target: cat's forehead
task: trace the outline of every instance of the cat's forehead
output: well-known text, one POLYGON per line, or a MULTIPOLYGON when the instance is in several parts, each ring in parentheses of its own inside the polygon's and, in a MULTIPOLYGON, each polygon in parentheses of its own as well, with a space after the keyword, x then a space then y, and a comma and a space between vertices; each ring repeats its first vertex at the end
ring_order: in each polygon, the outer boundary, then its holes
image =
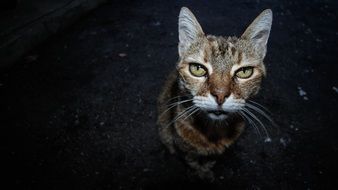
POLYGON ((248 42, 240 38, 234 37, 226 37, 209 35, 200 39, 191 45, 187 52, 185 59, 184 57, 185 62, 196 62, 202 64, 206 64, 207 68, 211 67, 214 72, 222 73, 230 71, 241 66, 247 65, 249 63, 253 65, 256 65, 260 63, 259 59, 255 55, 252 48, 248 42))
POLYGON ((220 71, 229 70, 232 66, 236 64, 240 65, 244 60, 247 56, 245 50, 241 47, 241 42, 238 38, 234 37, 218 37, 209 35, 208 37, 207 35, 207 42, 208 44, 204 46, 204 58, 208 63, 212 65, 212 67, 220 71))

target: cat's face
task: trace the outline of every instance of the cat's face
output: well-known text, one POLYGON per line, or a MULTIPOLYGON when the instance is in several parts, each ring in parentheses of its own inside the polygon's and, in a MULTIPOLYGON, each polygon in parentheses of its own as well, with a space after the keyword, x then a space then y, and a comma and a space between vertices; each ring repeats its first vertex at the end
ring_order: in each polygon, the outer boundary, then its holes
POLYGON ((193 95, 193 103, 207 114, 211 118, 217 120, 225 119, 229 113, 238 111, 242 109, 247 99, 258 92, 262 78, 265 74, 265 68, 263 62, 266 52, 266 46, 270 31, 272 19, 272 14, 271 10, 263 11, 248 28, 240 38, 233 37, 223 38, 204 34, 201 27, 192 13, 186 8, 182 8, 179 18, 179 36, 180 40, 179 47, 179 51, 180 59, 177 66, 178 71, 180 75, 180 88, 181 88, 193 95))

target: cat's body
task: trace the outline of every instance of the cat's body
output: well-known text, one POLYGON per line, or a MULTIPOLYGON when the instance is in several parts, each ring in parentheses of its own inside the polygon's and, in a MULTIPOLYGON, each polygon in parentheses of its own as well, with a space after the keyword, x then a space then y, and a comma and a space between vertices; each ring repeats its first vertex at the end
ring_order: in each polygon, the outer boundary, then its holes
POLYGON ((171 73, 159 98, 159 113, 163 113, 157 122, 160 126, 160 132, 161 138, 165 145, 167 145, 171 153, 175 153, 175 146, 184 152, 188 152, 193 154, 206 156, 212 154, 220 154, 224 152, 225 148, 232 144, 240 134, 245 126, 242 118, 236 115, 234 115, 229 119, 222 121, 206 122, 207 120, 203 114, 197 113, 186 118, 187 115, 177 119, 175 122, 167 126, 173 119, 189 107, 191 106, 192 102, 185 102, 164 113, 168 107, 166 106, 170 98, 179 96, 183 97, 182 101, 185 101, 185 97, 180 92, 178 85, 178 73, 175 71, 171 73))
POLYGON ((201 27, 192 13, 186 8, 182 8, 179 17, 179 52, 180 58, 175 71, 170 74, 158 99, 158 121, 160 137, 171 153, 182 152, 188 164, 197 171, 198 175, 203 178, 212 178, 211 169, 216 162, 212 161, 201 163, 198 157, 222 154, 239 136, 243 130, 245 125, 244 119, 246 111, 245 107, 247 99, 258 92, 261 80, 265 73, 265 68, 263 62, 266 52, 266 45, 270 31, 273 13, 269 10, 264 11, 248 28, 240 38, 232 37, 218 37, 204 34, 201 27))

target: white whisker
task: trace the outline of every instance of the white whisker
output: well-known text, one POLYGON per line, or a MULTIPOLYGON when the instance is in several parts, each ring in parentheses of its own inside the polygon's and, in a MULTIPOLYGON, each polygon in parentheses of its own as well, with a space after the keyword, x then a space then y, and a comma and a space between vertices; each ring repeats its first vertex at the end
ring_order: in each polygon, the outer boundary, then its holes
POLYGON ((195 106, 193 105, 189 107, 184 110, 177 115, 172 121, 168 123, 166 127, 172 124, 178 120, 178 119, 182 118, 185 114, 189 114, 194 108, 195 110, 195 106))
POLYGON ((270 121, 272 125, 276 127, 277 125, 269 115, 259 108, 251 104, 247 103, 246 105, 249 109, 250 108, 260 114, 265 118, 270 121))
POLYGON ((189 96, 188 95, 188 94, 184 95, 181 95, 173 97, 167 100, 167 104, 168 103, 173 100, 175 99, 179 99, 185 97, 189 96))
POLYGON ((257 134, 261 137, 262 137, 261 133, 259 129, 253 121, 247 116, 245 112, 239 111, 238 113, 246 120, 248 121, 251 126, 253 126, 257 134))
POLYGON ((198 111, 199 111, 199 108, 198 107, 194 107, 196 108, 191 112, 189 112, 191 113, 182 120, 184 121, 185 120, 191 116, 198 111))
POLYGON ((243 108, 241 109, 245 112, 260 124, 264 131, 267 137, 270 138, 269 134, 264 124, 251 112, 250 111, 250 110, 243 108))
POLYGON ((183 103, 184 103, 194 100, 192 99, 188 99, 190 100, 185 100, 177 102, 175 102, 171 104, 169 104, 167 109, 160 114, 159 118, 160 118, 167 112, 171 109, 183 103))
POLYGON ((250 105, 254 104, 260 107, 270 114, 271 114, 269 110, 267 108, 260 104, 252 100, 250 100, 248 101, 253 104, 250 105))
POLYGON ((166 106, 170 106, 179 104, 183 103, 194 100, 192 99, 187 99, 189 100, 184 100, 172 103, 166 106))

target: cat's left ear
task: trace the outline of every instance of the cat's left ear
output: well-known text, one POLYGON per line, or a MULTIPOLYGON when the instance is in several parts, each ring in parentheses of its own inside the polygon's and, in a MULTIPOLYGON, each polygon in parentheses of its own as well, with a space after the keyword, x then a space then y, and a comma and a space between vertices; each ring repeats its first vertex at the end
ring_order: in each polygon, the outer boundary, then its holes
POLYGON ((178 48, 179 52, 179 54, 181 57, 190 46, 193 42, 197 41, 200 37, 204 36, 204 33, 200 25, 197 20, 193 14, 188 8, 184 7, 182 7, 179 16, 178 26, 179 38, 179 44, 178 48))
POLYGON ((271 9, 266 9, 258 16, 256 18, 245 31, 241 37, 241 38, 249 40, 252 42, 256 50, 261 57, 264 58, 266 54, 267 44, 270 33, 272 22, 272 13, 271 9))

